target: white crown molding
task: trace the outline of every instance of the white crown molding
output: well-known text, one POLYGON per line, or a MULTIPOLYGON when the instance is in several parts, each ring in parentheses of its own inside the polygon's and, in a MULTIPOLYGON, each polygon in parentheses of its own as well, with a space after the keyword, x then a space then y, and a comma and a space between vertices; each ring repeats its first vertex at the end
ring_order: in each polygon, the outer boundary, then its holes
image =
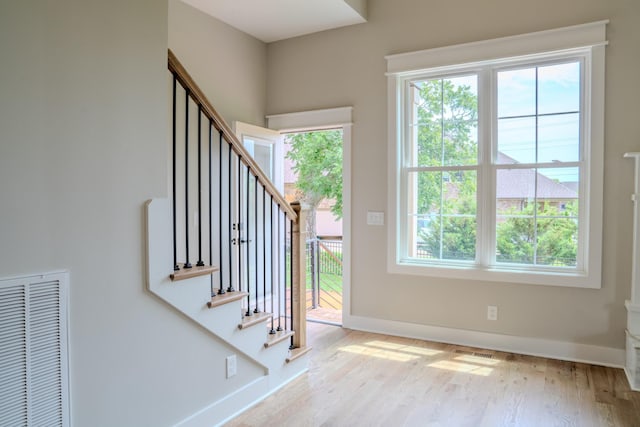
POLYGON ((268 128, 280 131, 288 132, 292 131, 305 130, 325 129, 333 127, 340 127, 352 124, 352 119, 353 107, 349 106, 345 107, 341 107, 306 111, 271 115, 266 115, 268 128))
POLYGON ((567 27, 512 36, 449 46, 384 56, 387 61, 387 75, 462 64, 481 63, 490 60, 513 57, 533 55, 545 52, 561 51, 569 49, 584 48, 591 46, 606 45, 606 25, 609 21, 604 20, 595 22, 567 27))

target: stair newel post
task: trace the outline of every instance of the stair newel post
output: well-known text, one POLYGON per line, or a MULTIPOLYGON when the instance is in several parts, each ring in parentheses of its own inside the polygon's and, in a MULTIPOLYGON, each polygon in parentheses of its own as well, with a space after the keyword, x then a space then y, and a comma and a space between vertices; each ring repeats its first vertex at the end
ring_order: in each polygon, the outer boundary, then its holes
POLYGON ((291 222, 291 257, 292 279, 291 283, 292 301, 291 313, 292 315, 292 329, 296 332, 292 339, 292 348, 300 348, 306 346, 306 281, 304 264, 305 260, 306 238, 306 232, 301 230, 306 230, 306 212, 302 210, 299 202, 294 202, 290 204, 297 216, 296 220, 291 222))

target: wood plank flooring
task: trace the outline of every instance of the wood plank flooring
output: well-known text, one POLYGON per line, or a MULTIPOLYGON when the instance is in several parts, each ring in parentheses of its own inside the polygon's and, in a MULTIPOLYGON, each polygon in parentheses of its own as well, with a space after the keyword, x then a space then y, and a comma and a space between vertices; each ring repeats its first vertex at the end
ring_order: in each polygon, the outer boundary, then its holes
POLYGON ((512 426, 640 427, 640 392, 630 391, 623 370, 514 354, 354 331, 322 324, 308 323, 309 342, 312 348, 309 372, 225 425, 238 427, 259 426, 405 426, 409 427, 512 426))

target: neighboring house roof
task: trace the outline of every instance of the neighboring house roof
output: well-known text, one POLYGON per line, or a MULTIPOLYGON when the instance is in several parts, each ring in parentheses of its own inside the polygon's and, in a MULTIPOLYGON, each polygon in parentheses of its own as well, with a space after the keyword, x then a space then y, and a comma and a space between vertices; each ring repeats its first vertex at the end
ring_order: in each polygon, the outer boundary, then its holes
MULTIPOLYGON (((503 169, 498 172, 496 195, 497 199, 532 199, 536 197, 539 199, 561 199, 565 200, 578 198, 578 194, 576 190, 576 183, 562 183, 554 180, 532 169, 503 169)), ((498 153, 498 162, 502 164, 509 163, 518 163, 503 153, 498 153)))

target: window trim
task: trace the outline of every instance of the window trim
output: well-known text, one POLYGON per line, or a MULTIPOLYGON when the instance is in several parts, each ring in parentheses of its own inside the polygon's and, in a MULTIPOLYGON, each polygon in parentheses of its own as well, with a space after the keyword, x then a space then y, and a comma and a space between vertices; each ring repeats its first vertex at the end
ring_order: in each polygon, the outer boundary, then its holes
MULTIPOLYGON (((496 39, 387 56, 388 98, 388 213, 389 217, 388 236, 387 268, 390 273, 437 277, 590 288, 601 288, 603 190, 605 47, 607 43, 605 36, 607 20, 586 24, 496 39), (401 189, 407 186, 402 173, 403 138, 405 131, 405 81, 418 76, 472 72, 491 64, 493 69, 503 63, 508 66, 521 62, 541 62, 572 56, 584 57, 583 75, 585 87, 582 105, 585 148, 584 157, 585 167, 589 172, 588 179, 581 180, 581 194, 587 195, 586 204, 580 213, 589 229, 581 229, 583 268, 568 271, 537 266, 483 265, 471 262, 459 263, 446 261, 423 263, 399 259, 404 224, 399 219, 406 196, 401 189)), ((485 159, 490 150, 481 148, 478 186, 495 186, 494 166, 485 159)), ((486 120, 494 120, 493 111, 496 107, 495 91, 491 75, 484 80, 479 79, 478 86, 489 85, 491 95, 479 100, 479 122, 483 111, 491 111, 493 116, 486 120)), ((495 209, 486 198, 478 201, 478 228, 496 227, 489 214, 495 209)), ((489 138, 493 125, 480 130, 479 138, 489 138)), ((480 251, 486 253, 491 242, 481 241, 478 246, 480 251)), ((482 253, 475 259, 483 259, 482 253)))

